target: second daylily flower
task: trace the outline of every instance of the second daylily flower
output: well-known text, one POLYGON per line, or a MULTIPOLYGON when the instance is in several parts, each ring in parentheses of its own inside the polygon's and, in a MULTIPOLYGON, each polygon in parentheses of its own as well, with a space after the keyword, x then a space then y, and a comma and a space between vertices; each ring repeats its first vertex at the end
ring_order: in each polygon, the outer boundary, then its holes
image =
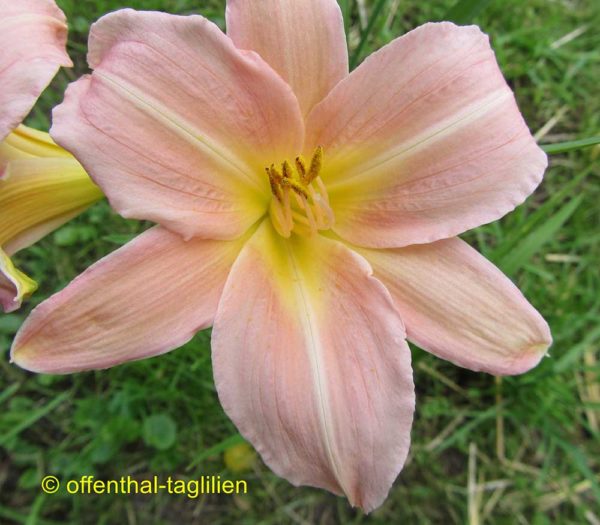
POLYGON ((461 28, 449 23, 427 24, 390 43, 349 74, 342 18, 335 0, 230 0, 227 11, 228 36, 202 17, 120 11, 102 18, 91 30, 88 58, 94 72, 73 84, 54 116, 53 137, 76 155, 122 216, 158 221, 159 225, 91 267, 66 288, 35 309, 15 339, 11 354, 17 364, 34 371, 61 373, 98 368, 164 353, 188 341, 198 330, 213 325, 212 347, 215 382, 223 408, 276 473, 296 484, 309 484, 344 495, 368 512, 381 504, 406 459, 415 402, 407 336, 425 349, 461 365, 498 374, 521 373, 536 364, 550 343, 549 327, 506 276, 454 235, 502 216, 524 200, 540 182, 547 160, 529 133, 485 36, 475 26, 461 28))
POLYGON ((36 283, 15 267, 9 257, 32 244, 82 212, 93 203, 102 198, 102 193, 71 154, 55 144, 48 134, 21 125, 0 144, 0 305, 6 313, 21 307, 22 301, 36 289, 36 283))
POLYGON ((9 256, 28 246, 78 214, 103 196, 98 187, 94 185, 78 162, 67 152, 55 144, 48 134, 19 125, 60 66, 72 66, 66 51, 67 27, 64 15, 52 0, 0 0, 0 284, 0 306, 6 313, 19 308, 23 300, 36 289, 36 283, 14 266, 9 256))

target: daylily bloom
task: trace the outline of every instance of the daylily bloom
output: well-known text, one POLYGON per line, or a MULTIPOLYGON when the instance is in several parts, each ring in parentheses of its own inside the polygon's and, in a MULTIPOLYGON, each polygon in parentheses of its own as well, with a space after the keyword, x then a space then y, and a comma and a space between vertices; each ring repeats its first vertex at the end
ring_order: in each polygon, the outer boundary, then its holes
POLYGON ((16 336, 11 353, 15 362, 28 370, 61 373, 104 367, 164 353, 188 341, 198 330, 212 325, 212 356, 216 388, 225 411, 274 471, 297 485, 306 484, 346 495, 352 504, 369 511, 381 505, 407 457, 414 404, 414 387, 406 336, 423 348, 460 365, 497 374, 519 374, 538 363, 551 341, 548 326, 507 277, 455 235, 500 217, 522 202, 540 182, 547 163, 521 116, 485 35, 476 27, 458 27, 450 23, 427 24, 389 43, 349 74, 342 18, 335 0, 229 0, 227 7, 227 36, 205 18, 123 10, 104 17, 91 28, 88 59, 93 72, 70 86, 63 104, 55 110, 52 134, 57 142, 74 153, 122 215, 160 224, 92 266, 71 284, 35 309, 16 336))
POLYGON ((29 246, 74 217, 103 197, 102 193, 71 154, 55 144, 48 134, 21 125, 0 144, 0 304, 6 313, 21 307, 22 300, 38 288, 35 282, 16 268, 8 257, 29 246))
POLYGON ((16 268, 8 256, 30 245, 78 214, 102 196, 98 187, 94 185, 78 162, 68 153, 54 143, 48 134, 22 126, 11 132, 21 122, 60 67, 72 65, 66 51, 67 27, 64 15, 52 0, 0 0, 0 306, 7 313, 20 307, 23 300, 37 288, 36 283, 16 268))

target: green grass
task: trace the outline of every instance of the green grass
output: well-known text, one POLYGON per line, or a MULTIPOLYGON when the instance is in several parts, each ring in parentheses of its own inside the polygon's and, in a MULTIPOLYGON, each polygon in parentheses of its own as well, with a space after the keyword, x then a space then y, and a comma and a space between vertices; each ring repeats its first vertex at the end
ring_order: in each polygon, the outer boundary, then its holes
MULTIPOLYGON (((62 287, 87 266, 143 229, 145 224, 122 220, 104 202, 17 257, 17 261, 42 287, 22 312, 0 316, 0 385, 0 523, 48 524, 295 523, 401 523, 594 524, 600 521, 600 350, 600 275, 598 269, 600 258, 600 146, 554 155, 542 185, 527 203, 500 221, 463 236, 510 275, 550 323, 555 341, 548 358, 526 375, 498 380, 491 376, 463 370, 414 348, 413 355, 418 401, 410 458, 384 505, 369 517, 351 509, 344 500, 311 488, 294 488, 258 462, 247 473, 230 473, 224 464, 223 451, 238 440, 237 431, 220 408, 212 379, 208 331, 201 333, 183 348, 164 356, 103 371, 64 376, 31 375, 7 363, 9 342, 31 306, 62 287), (39 487, 40 478, 51 473, 64 480, 92 474, 107 480, 129 474, 142 478, 157 474, 196 477, 207 473, 248 480, 249 494, 240 496, 207 496, 194 501, 175 495, 137 496, 43 495, 39 487), (170 435, 156 435, 156 418, 169 418, 170 435)), ((352 56, 357 63, 377 48, 422 23, 451 16, 460 22, 474 21, 490 34, 500 63, 532 131, 544 131, 540 142, 546 144, 600 136, 600 33, 600 4, 594 1, 556 0, 464 2, 456 9, 450 1, 340 0, 346 19, 352 56), (367 17, 360 22, 359 4, 365 4, 367 17)), ((88 25, 105 12, 126 5, 182 13, 201 12, 223 26, 223 1, 176 0, 96 1, 59 0, 71 23, 69 50, 77 67, 60 73, 29 118, 28 124, 47 129, 50 108, 61 99, 64 86, 86 70, 85 49, 88 25)))

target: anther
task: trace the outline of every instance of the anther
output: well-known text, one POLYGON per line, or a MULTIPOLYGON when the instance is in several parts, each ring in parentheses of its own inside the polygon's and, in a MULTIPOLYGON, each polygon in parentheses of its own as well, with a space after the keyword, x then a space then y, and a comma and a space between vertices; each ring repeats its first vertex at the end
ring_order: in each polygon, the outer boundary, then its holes
POLYGON ((281 190, 279 185, 281 181, 277 179, 276 174, 273 173, 274 169, 273 165, 271 169, 265 168, 266 172, 268 176, 272 194, 276 197, 279 202, 282 202, 281 190))
POLYGON ((319 145, 315 150, 312 157, 309 170, 306 176, 306 184, 310 184, 315 179, 318 177, 321 170, 322 165, 323 153, 323 148, 319 145))
POLYGON ((289 162, 286 159, 282 165, 282 169, 283 177, 291 180, 293 177, 293 173, 292 168, 289 162))
POLYGON ((307 184, 306 183, 305 176, 306 178, 306 164, 304 158, 300 155, 295 158, 295 160, 296 168, 298 172, 303 183, 307 184))

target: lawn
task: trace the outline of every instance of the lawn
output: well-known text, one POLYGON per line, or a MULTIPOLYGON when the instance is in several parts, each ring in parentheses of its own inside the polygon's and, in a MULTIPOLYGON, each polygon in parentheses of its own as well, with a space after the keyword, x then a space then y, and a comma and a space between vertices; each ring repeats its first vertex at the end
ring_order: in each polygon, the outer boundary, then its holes
MULTIPOLYGON (((212 379, 209 330, 201 333, 182 348, 163 356, 102 371, 63 376, 33 375, 9 364, 8 351, 13 336, 32 306, 59 289, 96 260, 126 242, 149 225, 122 219, 103 202, 14 258, 20 267, 40 283, 40 289, 20 312, 0 316, 0 523, 49 524, 296 523, 449 524, 600 524, 600 502, 600 146, 553 155, 543 183, 524 205, 499 221, 462 236, 509 275, 550 324, 555 342, 538 368, 522 376, 501 378, 464 370, 412 347, 418 403, 409 459, 383 506, 368 516, 349 507, 345 500, 313 488, 296 488, 273 474, 258 458, 243 465, 227 456, 243 441, 219 404, 212 379), (164 493, 151 496, 43 494, 39 481, 49 473, 64 481, 90 474, 102 479, 165 477, 198 478, 206 474, 248 481, 246 495, 208 495, 193 499, 164 493)), ((489 34, 503 72, 514 90, 525 119, 541 145, 600 136, 600 3, 593 0, 496 0, 460 2, 462 9, 452 9, 454 1, 340 0, 346 21, 350 54, 355 65, 380 46, 425 22, 451 18, 460 23, 476 23, 489 34)), ((50 109, 61 100, 65 86, 86 71, 86 41, 90 24, 106 12, 122 7, 202 14, 224 28, 224 0, 56 0, 70 21, 69 51, 76 67, 61 71, 26 121, 41 130, 49 127, 50 109)))

